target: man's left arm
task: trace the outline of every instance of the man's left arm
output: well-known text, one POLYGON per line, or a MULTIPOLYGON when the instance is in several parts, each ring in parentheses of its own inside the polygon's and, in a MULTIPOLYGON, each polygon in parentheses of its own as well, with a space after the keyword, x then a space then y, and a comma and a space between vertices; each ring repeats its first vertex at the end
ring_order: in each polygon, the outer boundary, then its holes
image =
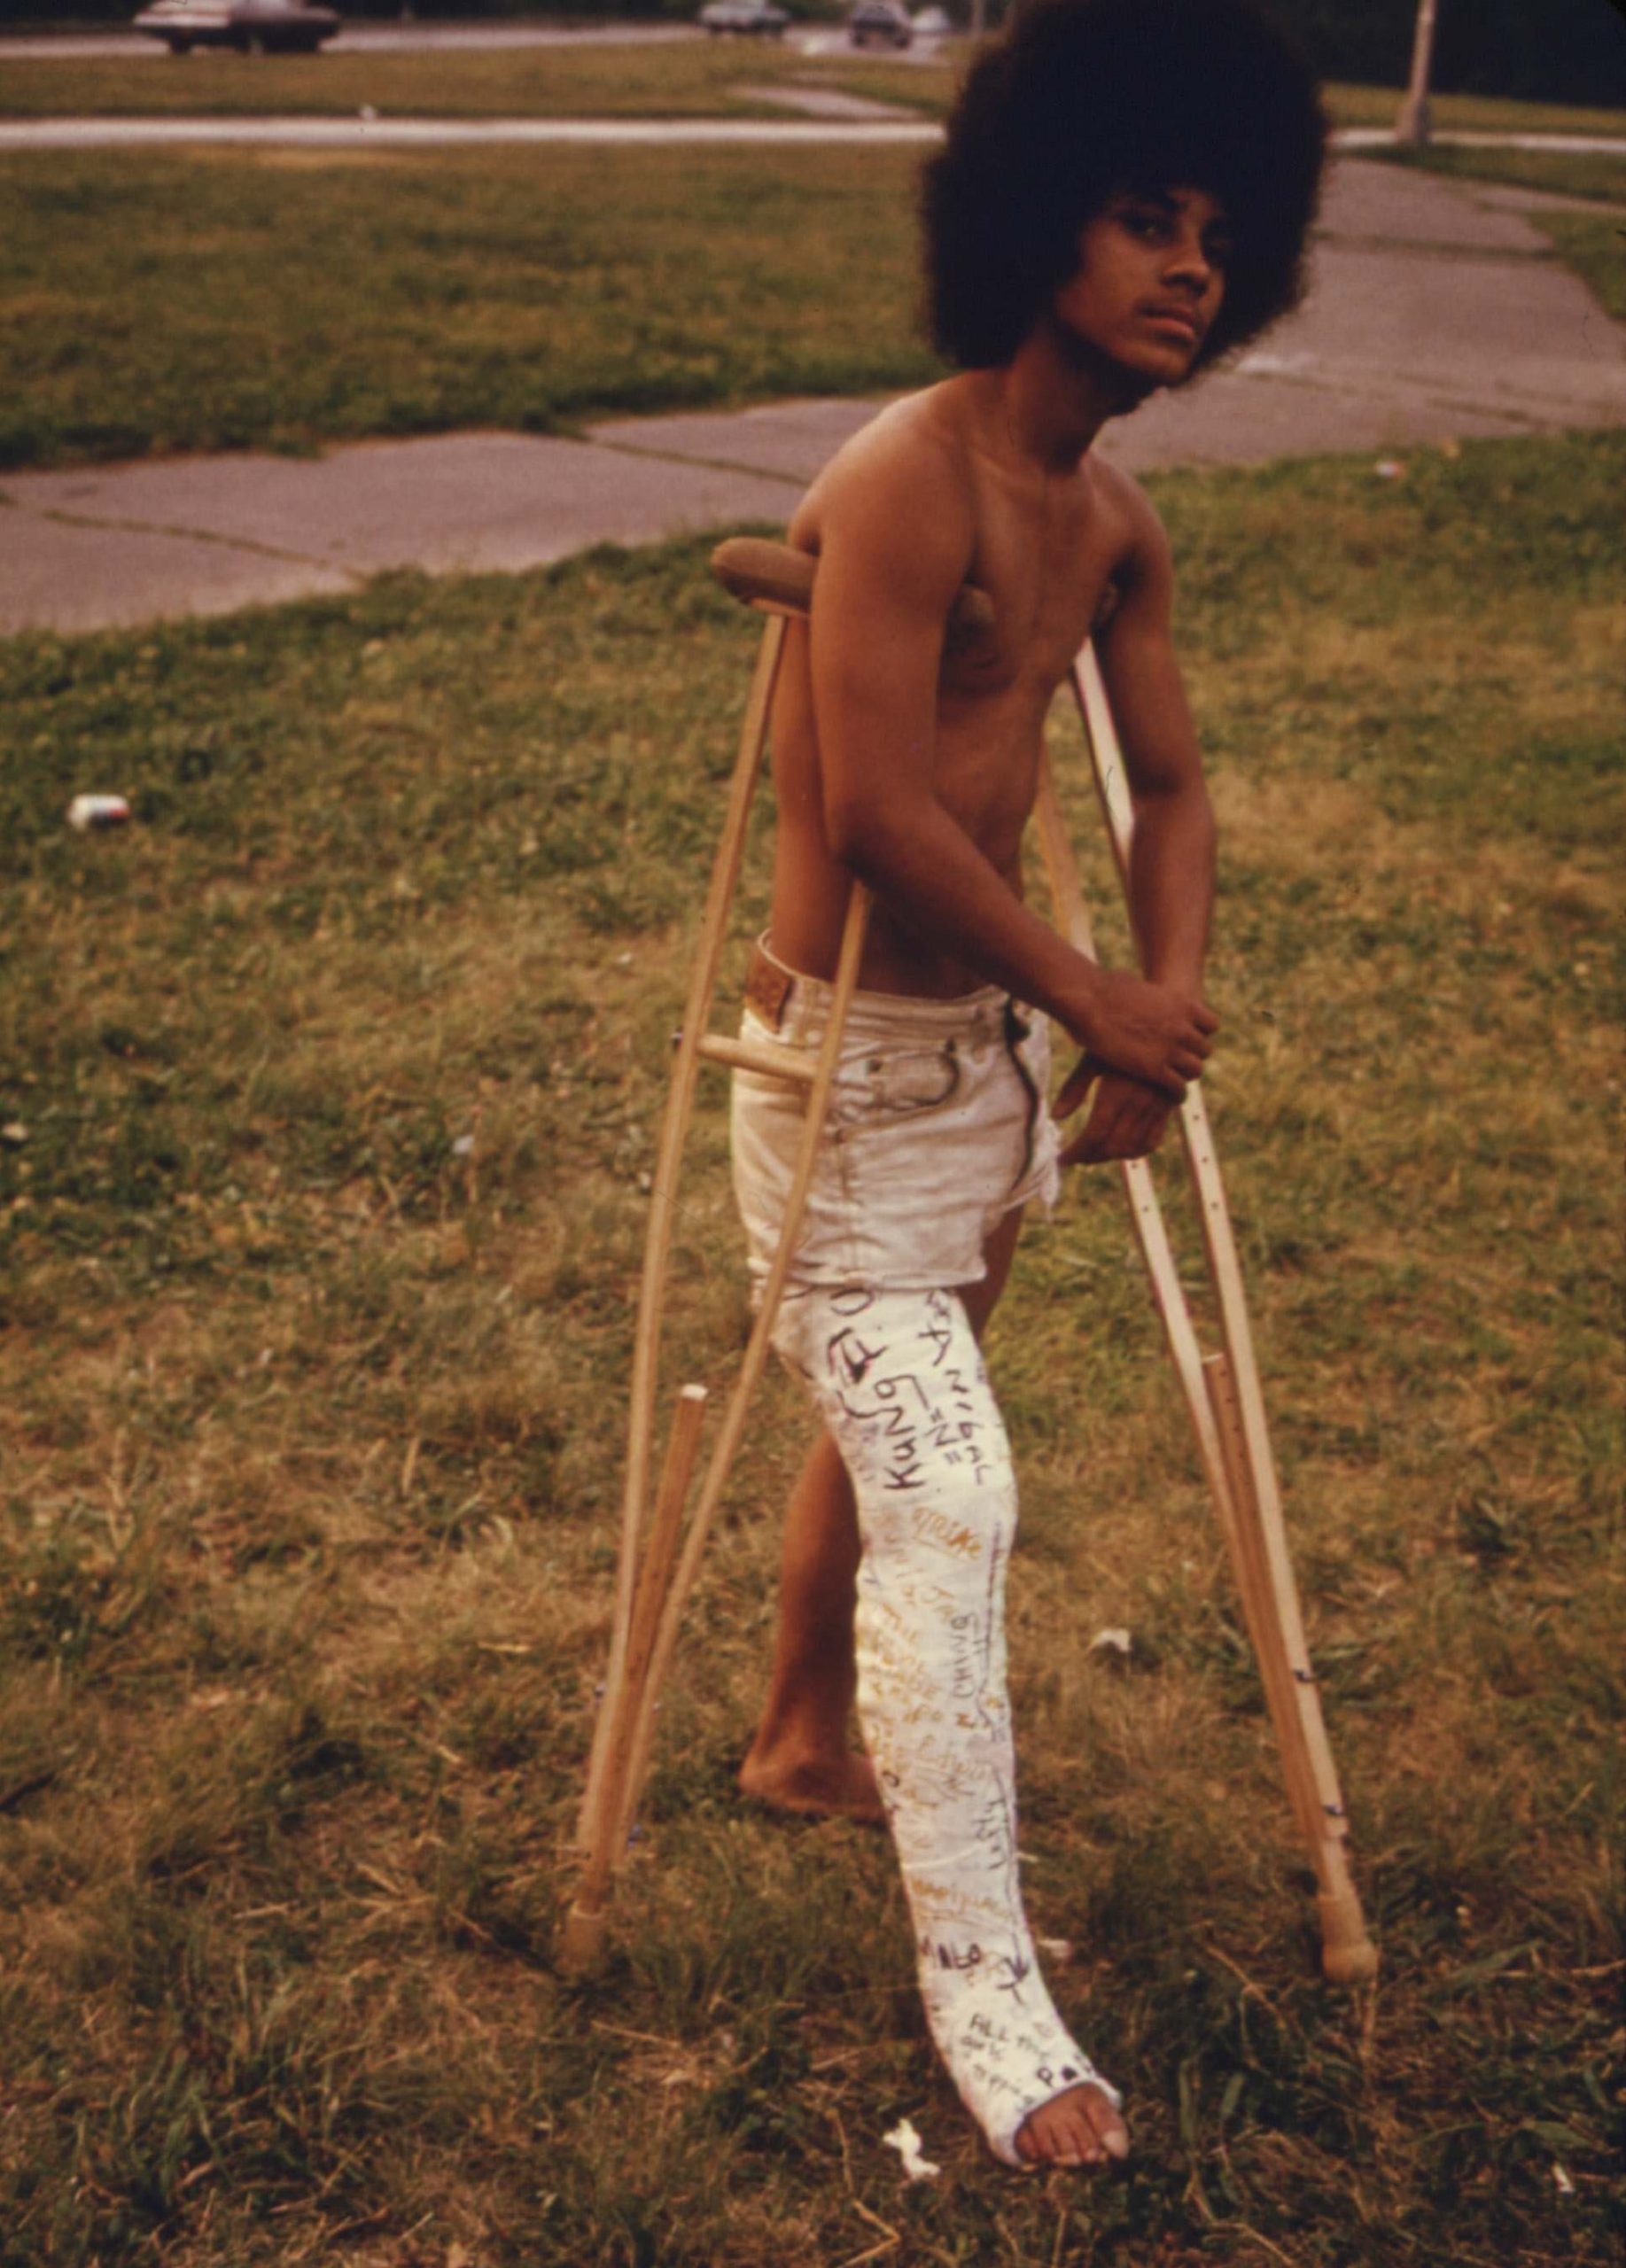
MULTIPOLYGON (((1121 604, 1094 643, 1120 743, 1134 813, 1129 890, 1131 918, 1145 975, 1200 994, 1213 902, 1216 830, 1194 729, 1174 651, 1172 634, 1173 573, 1167 539, 1150 508, 1137 493, 1137 540, 1123 577, 1121 604)), ((1148 1155, 1162 1138, 1172 1105, 1166 1094, 1120 1072, 1101 1073, 1084 1129, 1063 1151, 1063 1162, 1091 1162, 1148 1155)), ((1055 1106, 1060 1117, 1078 1107, 1095 1068, 1086 1057, 1065 1084, 1055 1106)))

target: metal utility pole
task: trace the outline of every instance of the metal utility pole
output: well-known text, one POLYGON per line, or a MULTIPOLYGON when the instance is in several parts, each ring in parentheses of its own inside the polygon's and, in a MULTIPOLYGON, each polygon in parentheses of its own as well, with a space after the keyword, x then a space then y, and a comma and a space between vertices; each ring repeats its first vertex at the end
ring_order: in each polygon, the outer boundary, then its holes
POLYGON ((1396 136, 1400 145, 1420 149, 1428 144, 1431 131, 1429 89, 1435 27, 1436 0, 1419 0, 1409 88, 1396 120, 1396 136))

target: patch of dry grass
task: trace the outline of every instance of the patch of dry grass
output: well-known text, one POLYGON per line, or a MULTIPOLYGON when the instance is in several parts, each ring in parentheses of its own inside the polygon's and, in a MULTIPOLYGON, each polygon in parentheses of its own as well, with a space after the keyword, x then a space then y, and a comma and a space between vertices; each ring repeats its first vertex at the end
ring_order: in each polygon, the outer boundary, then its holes
MULTIPOLYGON (((849 2262, 1545 2264, 1610 2258, 1618 2086, 1618 1422, 1612 1295, 1618 1215, 1606 1121, 1617 1093, 1619 436, 1420 453, 1378 491, 1360 463, 1168 478, 1157 488, 1183 566, 1181 621, 1225 828, 1212 1102, 1249 1278, 1298 1564, 1384 1976, 1353 2002, 1319 1987, 1302 1873, 1234 1605, 1114 1191, 1086 1181, 1029 1245, 990 1346, 1024 1479, 1011 1626, 1035 1922, 1078 1948, 1059 1997, 1132 2099, 1138 2157, 1124 2183, 1013 2183, 974 2143, 925 2048, 890 1855, 859 1829, 774 1825, 731 1794, 766 1654, 777 1510, 805 1434, 789 1385, 768 1387, 693 1608, 606 1972, 569 1986, 549 1952, 609 1613, 626 1363, 655 1118, 752 636, 686 546, 501 581, 384 581, 362 597, 141 634, 4 648, 4 976, 0 991, 0 1182, 8 1326, 0 1337, 0 2261, 513 2268, 849 2262), (123 837, 74 836, 60 814, 80 788, 126 789, 138 823, 123 837), (910 2192, 878 2137, 906 2113, 945 2172, 910 2192), (1087 1643, 1121 1623, 1136 1644, 1120 1675, 1087 1643)), ((745 1322, 716 1091, 700 1118, 675 1269, 682 1374, 725 1378, 745 1322)), ((1072 734, 1056 739, 1102 896, 1072 734)), ((740 933, 762 900, 759 829, 740 933)))

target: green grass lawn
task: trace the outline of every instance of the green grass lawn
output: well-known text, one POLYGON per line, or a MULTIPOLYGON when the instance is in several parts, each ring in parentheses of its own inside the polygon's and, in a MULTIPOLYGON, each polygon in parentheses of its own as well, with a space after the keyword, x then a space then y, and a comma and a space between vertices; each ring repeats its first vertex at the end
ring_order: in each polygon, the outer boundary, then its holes
POLYGON ((919 382, 936 368, 914 333, 914 161, 910 152, 805 149, 793 154, 629 149, 340 156, 295 151, 59 155, 0 159, 4 323, 0 326, 0 466, 247 445, 304 447, 323 440, 483 424, 553 431, 593 416, 815 392, 852 392, 919 382))
MULTIPOLYGON (((387 579, 361 596, 123 635, 0 647, 0 2256, 9 2268, 363 2262, 370 2268, 825 2268, 836 2263, 1490 2267, 1614 2261, 1619 2223, 1619 1565, 1617 1346, 1622 436, 1417 450, 1390 482, 1344 460, 1156 482, 1182 569, 1181 626, 1224 833, 1213 996, 1227 1021, 1209 1088, 1245 1260, 1306 1609, 1383 1976, 1353 2001, 1316 1983, 1303 1876, 1222 1559, 1113 1183, 1085 1177, 1029 1242, 989 1348, 1025 1492, 1010 1612, 1030 1895, 1039 1930, 1075 1943, 1058 1998, 1128 2096, 1138 2153, 1124 2180, 1014 2180, 976 2146, 926 2049, 889 1853, 858 1829, 775 1824, 730 1794, 765 1670, 778 1510, 805 1423, 785 1382, 766 1392, 691 1612, 608 1969, 587 1988, 562 1982, 549 1952, 606 1635, 632 1308, 657 1110, 755 633, 707 581, 699 544, 477 581, 387 579), (62 824, 77 790, 127 791, 135 826, 87 838, 62 824), (908 2115, 943 2177, 910 2191, 880 2135, 908 2115), (1088 1646, 1112 1625, 1136 1640, 1121 1675, 1088 1646)), ((745 1324, 720 1087, 705 1091, 675 1245, 673 1374, 725 1381, 745 1324)), ((1058 721, 1056 757, 1100 884, 1075 733, 1058 721)), ((750 856, 730 972, 764 897, 766 814, 750 856)))
POLYGON ((256 58, 198 53, 175 61, 164 55, 134 60, 53 58, 0 61, 0 116, 353 114, 367 105, 385 114, 441 116, 681 116, 722 114, 785 115, 740 90, 774 82, 848 87, 906 107, 942 108, 954 70, 948 61, 888 68, 860 56, 805 58, 793 46, 767 42, 700 42, 507 50, 256 58))
POLYGON ((1531 189, 1567 197, 1626 205, 1626 156, 1439 145, 1435 144, 1420 152, 1409 151, 1375 151, 1370 154, 1382 161, 1404 165, 1455 179, 1486 182, 1531 189))
POLYGON ((1587 283, 1604 308, 1616 321, 1626 321, 1626 228, 1619 215, 1605 218, 1578 214, 1544 213, 1533 216, 1570 268, 1587 283))
MULTIPOLYGON (((1616 108, 1558 105, 1494 97, 1449 94, 1434 97, 1430 108, 1435 129, 1463 132, 1583 134, 1626 136, 1626 111, 1616 108)), ((1404 97, 1401 89, 1330 82, 1325 91, 1335 125, 1394 127, 1404 97)))

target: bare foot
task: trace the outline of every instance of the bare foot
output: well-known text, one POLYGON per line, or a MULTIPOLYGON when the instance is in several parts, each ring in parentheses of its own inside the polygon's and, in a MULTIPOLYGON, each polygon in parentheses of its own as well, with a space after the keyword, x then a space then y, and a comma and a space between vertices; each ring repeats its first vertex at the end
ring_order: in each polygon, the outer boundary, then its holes
POLYGON ((801 1816, 840 1818, 866 1824, 883 1825, 885 1816, 872 1766, 867 1758, 855 1752, 791 1758, 783 1753, 759 1756, 754 1750, 744 1760, 737 1779, 743 1793, 769 1808, 801 1816))
POLYGON ((1068 2089, 1031 2113, 1018 2131, 1015 2148, 1025 2162, 1067 2167, 1101 2165, 1110 2158, 1124 2160, 1129 2153, 1129 2135, 1122 2117, 1101 2086, 1091 2082, 1068 2089))

